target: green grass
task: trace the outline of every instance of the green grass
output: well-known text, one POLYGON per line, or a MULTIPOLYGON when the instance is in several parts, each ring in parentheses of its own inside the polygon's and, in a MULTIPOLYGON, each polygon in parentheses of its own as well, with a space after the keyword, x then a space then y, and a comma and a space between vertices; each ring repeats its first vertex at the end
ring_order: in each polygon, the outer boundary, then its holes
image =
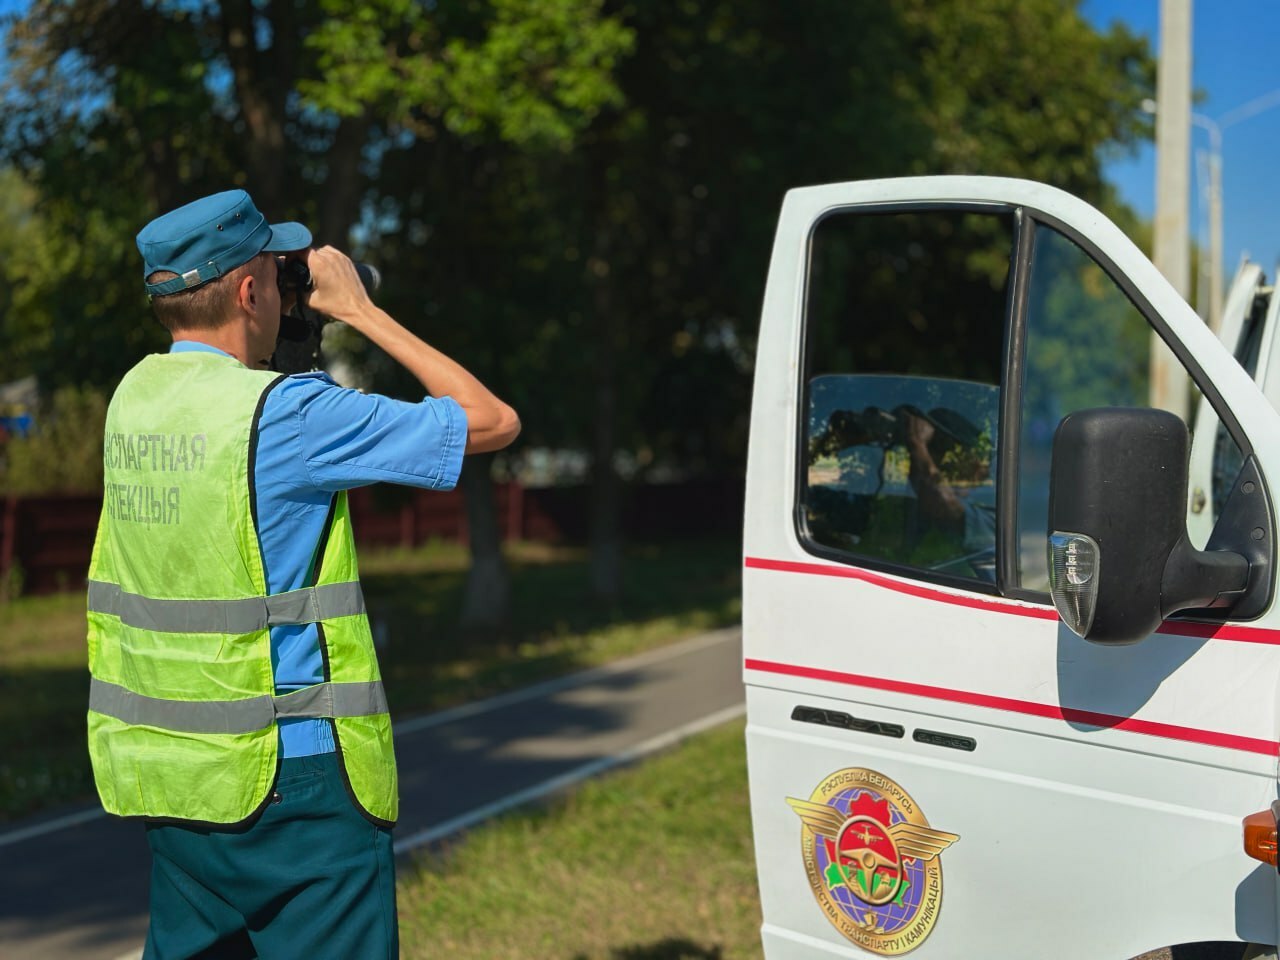
POLYGON ((453 960, 489 960, 494 957, 561 958, 565 960, 728 960, 760 957, 760 913, 751 836, 742 723, 734 722, 636 767, 588 783, 543 809, 513 814, 471 832, 440 851, 418 856, 400 875, 398 891, 402 953, 407 958, 449 957, 453 960))
MULTIPOLYGON (((637 547, 627 552, 624 595, 611 605, 591 599, 586 551, 517 543, 507 552, 512 576, 512 615, 506 627, 476 633, 457 627, 468 560, 466 549, 452 544, 436 544, 413 551, 363 551, 361 567, 366 600, 381 646, 379 655, 393 713, 398 718, 467 701, 624 656, 739 620, 739 549, 732 542, 696 542, 637 547)), ((94 792, 84 743, 88 679, 85 659, 83 593, 18 599, 0 606, 0 821, 91 798, 94 792)))

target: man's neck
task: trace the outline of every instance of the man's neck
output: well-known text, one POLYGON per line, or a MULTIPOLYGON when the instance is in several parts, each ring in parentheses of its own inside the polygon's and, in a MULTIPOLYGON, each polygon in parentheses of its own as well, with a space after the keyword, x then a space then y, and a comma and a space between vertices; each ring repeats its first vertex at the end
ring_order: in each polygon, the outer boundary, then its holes
POLYGON ((246 367, 255 368, 258 362, 250 362, 248 358, 250 352, 244 330, 237 330, 233 323, 216 329, 180 331, 173 333, 173 343, 186 342, 196 342, 211 346, 231 356, 246 367))

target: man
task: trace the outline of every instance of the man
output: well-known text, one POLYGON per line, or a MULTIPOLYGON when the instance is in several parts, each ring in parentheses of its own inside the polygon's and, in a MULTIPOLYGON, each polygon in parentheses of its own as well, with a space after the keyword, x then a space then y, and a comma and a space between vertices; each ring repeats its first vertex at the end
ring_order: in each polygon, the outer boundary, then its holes
POLYGON ((89 577, 90 751, 102 805, 113 814, 146 818, 153 864, 147 957, 382 958, 398 955, 391 828, 398 814, 390 722, 359 586, 345 490, 380 481, 444 490, 456 484, 463 454, 500 449, 520 431, 515 413, 458 364, 413 335, 370 301, 349 258, 331 247, 312 249, 309 230, 297 223, 270 225, 242 190, 197 200, 152 222, 136 238, 153 309, 175 340, 168 354, 147 356, 122 379, 108 410, 104 451, 105 499, 89 577), (429 395, 417 405, 340 388, 322 373, 280 377, 269 371, 282 311, 293 306, 278 287, 278 256, 306 260, 313 282, 308 306, 361 332, 414 374, 429 395))

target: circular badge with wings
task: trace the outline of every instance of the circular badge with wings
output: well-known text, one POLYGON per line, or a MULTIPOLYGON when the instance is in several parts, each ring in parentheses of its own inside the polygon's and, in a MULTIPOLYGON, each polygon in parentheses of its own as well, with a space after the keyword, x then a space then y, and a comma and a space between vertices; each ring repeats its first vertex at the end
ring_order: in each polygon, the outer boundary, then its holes
POLYGON ((912 798, 894 781, 876 771, 863 768, 845 768, 826 777, 807 800, 786 798, 802 822, 802 855, 811 888, 826 918, 848 939, 867 950, 886 956, 901 955, 919 946, 931 932, 942 903, 942 875, 939 857, 959 836, 932 828, 912 798))

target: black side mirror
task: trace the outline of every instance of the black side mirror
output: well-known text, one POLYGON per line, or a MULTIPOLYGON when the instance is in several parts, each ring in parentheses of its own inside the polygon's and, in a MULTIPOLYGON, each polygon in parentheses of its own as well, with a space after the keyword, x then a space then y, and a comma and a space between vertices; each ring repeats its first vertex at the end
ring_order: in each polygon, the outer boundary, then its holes
POLYGON ((1228 605, 1244 594, 1250 580, 1250 560, 1232 549, 1198 551, 1189 543, 1186 529, 1189 441, 1186 425, 1175 415, 1155 409, 1104 408, 1075 412, 1062 420, 1054 437, 1049 506, 1049 566, 1051 591, 1061 618, 1077 635, 1092 641, 1121 644, 1139 641, 1154 632, 1166 617, 1185 609, 1228 605))

